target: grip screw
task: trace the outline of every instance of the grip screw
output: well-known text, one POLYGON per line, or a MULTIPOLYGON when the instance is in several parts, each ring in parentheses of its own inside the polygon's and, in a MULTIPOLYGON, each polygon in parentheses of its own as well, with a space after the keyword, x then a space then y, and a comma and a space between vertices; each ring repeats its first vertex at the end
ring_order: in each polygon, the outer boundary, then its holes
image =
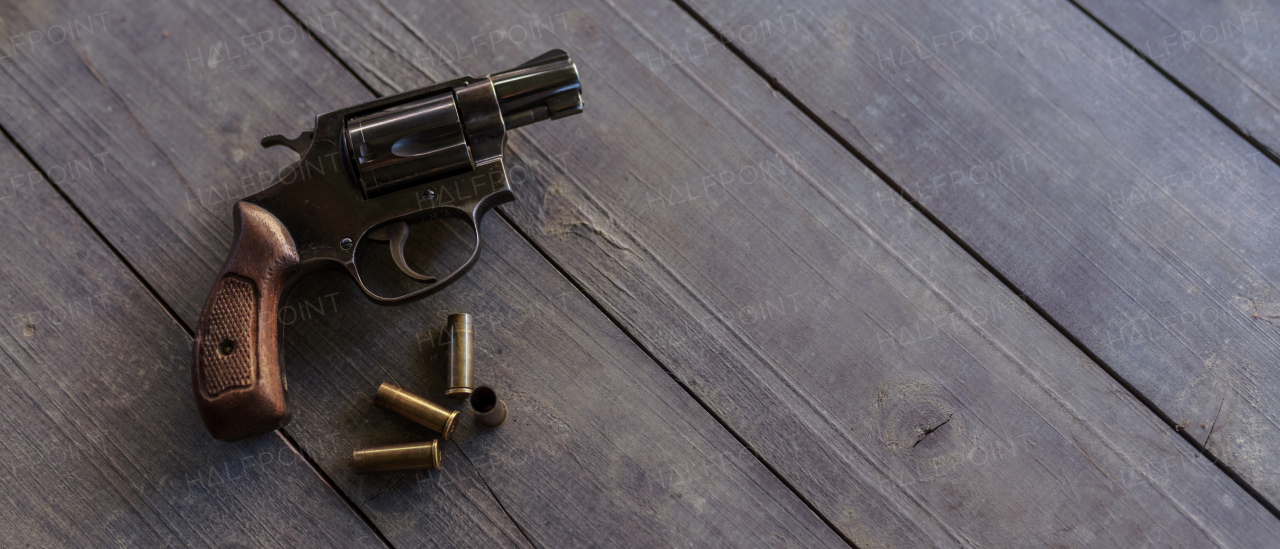
POLYGON ((342 249, 347 250, 351 249, 353 243, 352 239, 348 238, 343 238, 340 242, 342 249))

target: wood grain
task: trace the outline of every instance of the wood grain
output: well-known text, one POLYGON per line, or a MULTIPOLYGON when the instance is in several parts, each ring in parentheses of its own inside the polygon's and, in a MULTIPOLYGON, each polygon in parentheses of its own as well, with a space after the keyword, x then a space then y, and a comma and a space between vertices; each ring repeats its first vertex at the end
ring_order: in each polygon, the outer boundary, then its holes
MULTIPOLYGON (((486 255, 463 281, 428 301, 387 309, 368 302, 347 279, 329 272, 303 281, 279 316, 284 326, 282 352, 295 416, 287 431, 395 545, 596 545, 610 539, 638 546, 697 544, 832 546, 843 540, 502 220, 493 216, 485 222, 486 255), (362 446, 424 439, 433 435, 372 405, 373 391, 388 380, 429 398, 441 399, 445 377, 437 341, 447 313, 472 312, 477 323, 476 379, 498 388, 512 416, 497 432, 475 433, 468 420, 444 451, 442 473, 358 476, 348 470, 351 451, 362 446)), ((110 10, 113 31, 30 52, 28 62, 7 66, 0 81, 0 123, 46 168, 104 152, 110 169, 58 185, 191 327, 231 242, 230 215, 233 198, 292 160, 283 153, 256 149, 261 134, 302 130, 316 113, 369 100, 372 95, 310 39, 265 40, 299 27, 272 2, 169 4, 158 10, 126 2, 84 3, 68 7, 3 12, 4 25, 40 29, 88 10, 110 10)), ((553 125, 552 132, 573 132, 572 119, 553 125)), ((196 421, 193 409, 172 412, 196 421)))
POLYGON ((7 546, 265 546, 288 545, 381 547, 382 543, 342 499, 281 436, 269 436, 235 447, 212 441, 198 419, 189 395, 190 338, 37 172, 7 141, 0 142, 0 181, 23 183, 0 200, 0 229, 5 235, 5 261, 0 262, 0 319, 0 371, 7 389, 0 393, 0 481, 4 525, 0 529, 0 544, 7 546))
POLYGON ((297 249, 287 227, 264 208, 238 201, 233 208, 234 235, 231 251, 210 293, 194 334, 193 351, 192 390, 200 414, 211 435, 220 440, 232 442, 277 430, 287 422, 286 381, 281 370, 278 342, 281 310, 287 297, 283 295, 288 282, 297 272, 301 263, 297 249), (225 342, 230 342, 230 348, 224 351, 225 342))
POLYGON ((1106 56, 1107 68, 1114 71, 1130 71, 1153 62, 1270 151, 1280 151, 1280 69, 1275 52, 1280 48, 1280 7, 1272 3, 1241 0, 1190 3, 1155 0, 1132 2, 1109 0, 1076 0, 1078 4, 1125 40, 1130 47, 1120 47, 1106 56))
MULTIPOLYGON (((744 51, 851 145, 905 189, 948 228, 1176 424, 1275 504, 1280 500, 1280 459, 1270 450, 1279 444, 1277 385, 1277 316, 1280 234, 1275 231, 1280 169, 1150 67, 1114 72, 1107 61, 1121 44, 1072 5, 996 0, 970 0, 946 7, 926 2, 867 1, 838 5, 814 0, 793 7, 804 31, 792 39, 742 43, 744 51)), ((730 4, 710 0, 691 3, 717 27, 728 29, 791 12, 760 2, 730 4)), ((867 204, 872 196, 840 192, 842 204, 867 204)))
MULTIPOLYGON (((505 212, 582 287, 823 515, 859 546, 1063 544, 1271 544, 1277 520, 1171 430, 973 259, 887 187, 675 6, 616 2, 541 2, 534 9, 488 0, 418 10, 410 2, 320 3, 286 2, 304 21, 337 9, 337 31, 317 33, 362 79, 384 93, 420 85, 464 65, 493 70, 555 46, 571 51, 582 73, 587 112, 573 133, 530 127, 509 142, 530 174, 505 212), (541 26, 530 21, 566 21, 562 27, 516 42, 517 28, 541 26)), ((735 26, 735 34, 775 32, 773 42, 809 43, 812 23, 777 12, 757 10, 754 23, 735 26)), ((821 72, 804 73, 810 86, 851 86, 836 59, 821 72)), ((911 129, 878 127, 869 139, 892 139, 911 129)), ((915 113, 881 110, 887 120, 903 119, 915 113)), ((797 57, 827 59, 813 50, 797 57)))

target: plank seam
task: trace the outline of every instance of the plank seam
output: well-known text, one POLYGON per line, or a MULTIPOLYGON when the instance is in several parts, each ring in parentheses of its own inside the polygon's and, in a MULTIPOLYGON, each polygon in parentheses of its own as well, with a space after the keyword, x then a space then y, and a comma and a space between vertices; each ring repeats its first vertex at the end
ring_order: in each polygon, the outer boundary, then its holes
MULTIPOLYGON (((0 125, 0 133, 38 173, 94 234, 127 269, 169 316, 186 334, 190 339, 190 343, 194 343, 194 332, 120 251, 110 241, 67 194, 56 184, 44 169, 3 125, 0 125)), ((301 448, 291 436, 283 428, 276 431, 289 447, 302 456, 312 469, 345 503, 362 521, 386 547, 393 547, 385 536, 372 522, 332 480, 317 464, 311 456, 301 448)))
POLYGON ((493 209, 521 238, 531 246, 562 276, 594 306, 654 363, 658 366, 737 441, 756 458, 756 460, 770 472, 836 534, 850 546, 855 548, 859 547, 788 480, 736 431, 683 381, 628 329, 601 303, 588 293, 582 285, 549 256, 549 253, 540 246, 500 208, 493 209))
POLYGON ((194 332, 181 318, 171 306, 161 298, 158 292, 105 236, 78 206, 46 172, 44 168, 40 165, 4 126, 0 124, 0 134, 15 147, 19 153, 40 175, 81 220, 109 250, 129 271, 132 275, 164 309, 168 315, 189 337, 193 337, 194 332))
MULTIPOLYGON (((719 31, 684 0, 670 0, 724 45, 726 49, 764 80, 769 87, 777 92, 870 170, 914 209, 934 225, 1008 289, 1023 298, 1030 308, 1137 400, 1274 516, 1280 519, 1280 510, 1270 502, 1229 465, 1219 459, 1189 433, 1182 429, 1148 397, 1138 390, 1058 322, 1038 303, 991 264, 896 181, 840 134, 761 65, 748 55, 727 35, 719 31)), ((1261 151, 1264 155, 1280 166, 1280 157, 1259 142, 1249 136, 1210 105, 1162 69, 1147 60, 1153 67, 1227 126, 1261 151)), ((1079 8, 1096 23, 1127 47, 1131 46, 1072 0, 1066 0, 1079 8)))
POLYGON ((1087 9, 1075 0, 1066 0, 1136 56, 1140 58, 1153 69, 1240 137, 1254 147, 1275 164, 1280 165, 1280 155, 1254 137, 1182 82, 1140 50, 1087 9))
POLYGON ((508 518, 529 544, 532 547, 539 547, 533 541, 528 533, 514 518, 491 487, 480 471, 469 458, 456 441, 450 441, 471 467, 473 471, 502 511, 508 518))
MULTIPOLYGON (((857 545, 811 502, 777 470, 763 458, 755 448, 748 444, 742 436, 734 430, 678 377, 669 367, 662 362, 608 310, 562 267, 518 225, 498 206, 493 211, 562 276, 653 362, 657 365, 680 387, 763 466, 829 528, 852 548, 857 549, 857 545)), ((311 28, 278 0, 274 0, 284 11, 308 32, 317 43, 357 79, 375 97, 383 96, 362 78, 334 52, 321 36, 313 32, 311 28)), ((524 534, 525 530, 511 515, 506 513, 516 527, 524 534)))
POLYGON ((499 206, 493 210, 520 238, 530 246, 554 269, 632 342, 641 351, 715 420, 729 434, 794 495, 818 518, 851 547, 857 549, 857 545, 837 527, 789 481, 777 470, 752 446, 703 400, 628 329, 601 303, 597 300, 573 277, 521 228, 499 206))
MULTIPOLYGON (((367 90, 377 98, 382 98, 381 94, 332 49, 323 38, 279 0, 272 0, 276 5, 301 28, 305 30, 315 43, 319 45, 327 54, 352 76, 367 90)), ((310 458, 296 443, 291 437, 285 435, 286 440, 298 451, 348 504, 369 526, 387 547, 394 547, 390 542, 354 502, 335 485, 319 465, 310 458)), ((476 469, 477 475, 503 512, 530 545, 536 547, 523 526, 513 517, 476 469)), ((470 465, 470 459, 464 452, 460 452, 470 465)), ((285 429, 280 429, 282 435, 285 429)))
POLYGON ((346 493, 342 491, 319 465, 296 441, 284 427, 275 431, 286 443, 306 461, 316 473, 347 505, 371 530, 386 547, 390 548, 394 547, 389 540, 363 511, 354 502, 346 493))
POLYGON ((279 0, 272 0, 288 17, 292 19, 298 24, 300 28, 304 29, 313 42, 320 46, 328 55, 348 72, 352 76, 366 89, 372 93, 377 98, 382 98, 381 94, 363 78, 322 39, 322 36, 313 31, 311 25, 305 23, 294 13, 279 0))

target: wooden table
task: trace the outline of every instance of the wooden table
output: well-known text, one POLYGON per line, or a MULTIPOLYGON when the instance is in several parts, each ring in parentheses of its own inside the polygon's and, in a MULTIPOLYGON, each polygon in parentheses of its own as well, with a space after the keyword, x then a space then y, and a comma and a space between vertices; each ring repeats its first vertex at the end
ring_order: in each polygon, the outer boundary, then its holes
POLYGON ((473 546, 1274 546, 1280 542, 1280 219, 1280 9, 1269 3, 1096 0, 798 0, 591 0, 414 2, 409 0, 172 2, 68 0, 0 6, 0 226, 3 230, 0 451, 4 516, 0 545, 473 546), (503 70, 554 47, 569 50, 581 71, 586 113, 514 131, 508 144, 518 200, 485 220, 486 255, 463 281, 424 302, 389 309, 372 304, 338 273, 306 278, 281 313, 294 420, 278 433, 228 445, 207 436, 189 394, 190 342, 200 309, 231 243, 231 206, 294 159, 290 150, 259 150, 258 137, 308 129, 315 114, 459 76, 503 70), (502 429, 484 432, 464 420, 438 472, 356 475, 348 465, 354 448, 428 438, 428 433, 371 405, 382 381, 437 398, 444 392, 445 316, 458 311, 475 315, 478 380, 496 388, 513 413, 502 429))

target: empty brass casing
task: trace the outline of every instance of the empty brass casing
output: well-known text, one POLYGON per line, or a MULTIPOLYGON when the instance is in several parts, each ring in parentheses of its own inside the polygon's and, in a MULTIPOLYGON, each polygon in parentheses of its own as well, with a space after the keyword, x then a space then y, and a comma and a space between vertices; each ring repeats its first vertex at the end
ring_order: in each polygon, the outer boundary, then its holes
POLYGON ((450 411, 438 405, 402 389, 383 383, 379 388, 374 402, 379 407, 393 411, 415 422, 441 433, 443 439, 449 439, 456 426, 457 411, 450 411))
POLYGON ((475 389, 470 398, 470 405, 478 424, 488 428, 495 428, 501 426, 507 418, 507 409, 505 403, 496 397, 496 392, 491 388, 484 385, 475 389))
POLYGON ((453 314, 448 317, 448 329, 450 336, 449 379, 449 387, 445 395, 459 399, 465 399, 471 395, 473 389, 472 374, 472 330, 471 315, 465 313, 453 314))
POLYGON ((438 444, 436 440, 428 442, 420 442, 379 446, 354 451, 352 455, 352 465, 355 470, 363 473, 431 469, 439 470, 441 466, 441 458, 438 444))

